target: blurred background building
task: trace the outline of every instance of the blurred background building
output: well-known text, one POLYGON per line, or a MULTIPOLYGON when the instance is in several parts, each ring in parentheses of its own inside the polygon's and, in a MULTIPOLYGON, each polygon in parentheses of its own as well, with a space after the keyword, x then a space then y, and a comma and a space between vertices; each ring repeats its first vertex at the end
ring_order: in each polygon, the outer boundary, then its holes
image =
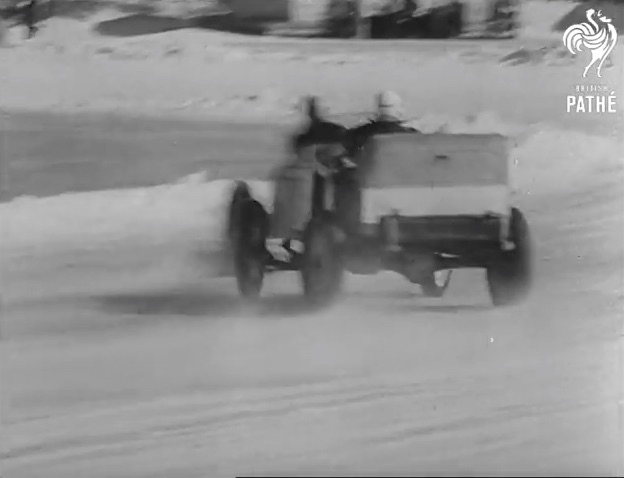
POLYGON ((486 32, 512 35, 517 26, 520 4, 519 0, 261 0, 229 0, 229 7, 237 18, 252 21, 262 21, 285 22, 304 27, 315 27, 329 36, 346 37, 358 36, 377 38, 400 37, 430 37, 447 38, 469 33, 486 32))

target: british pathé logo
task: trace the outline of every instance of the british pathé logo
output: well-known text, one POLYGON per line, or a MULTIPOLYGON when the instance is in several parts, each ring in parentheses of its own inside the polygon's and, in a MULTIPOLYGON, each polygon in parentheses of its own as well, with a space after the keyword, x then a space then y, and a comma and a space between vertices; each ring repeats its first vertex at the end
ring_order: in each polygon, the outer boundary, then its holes
POLYGON ((589 70, 595 64, 597 77, 601 77, 601 69, 607 57, 612 51, 617 43, 618 35, 611 19, 602 14, 600 10, 597 12, 593 9, 588 9, 586 15, 588 22, 581 23, 572 25, 565 30, 563 37, 563 42, 567 49, 573 54, 583 51, 583 47, 591 52, 591 60, 584 70, 583 77, 586 77, 589 70))
POLYGON ((574 94, 567 95, 566 108, 567 113, 616 113, 616 106, 617 98, 615 93, 612 89, 605 85, 576 85, 574 89, 574 94))

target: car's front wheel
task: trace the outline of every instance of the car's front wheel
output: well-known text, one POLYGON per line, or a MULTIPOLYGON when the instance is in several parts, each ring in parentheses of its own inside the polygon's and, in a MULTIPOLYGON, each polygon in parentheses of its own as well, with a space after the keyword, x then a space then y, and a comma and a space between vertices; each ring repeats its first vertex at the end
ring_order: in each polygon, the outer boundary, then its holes
POLYGON ((233 194, 230 210, 229 239, 232 252, 233 267, 239 292, 244 298, 253 299, 259 296, 262 288, 266 262, 266 250, 265 246, 268 226, 268 216, 262 205, 257 201, 251 198, 248 187, 245 183, 238 183, 233 194))
POLYGON ((301 272, 304 294, 308 302, 312 305, 326 305, 337 295, 341 287, 343 275, 343 265, 342 256, 332 221, 326 218, 313 218, 308 225, 304 238, 304 249, 301 272))

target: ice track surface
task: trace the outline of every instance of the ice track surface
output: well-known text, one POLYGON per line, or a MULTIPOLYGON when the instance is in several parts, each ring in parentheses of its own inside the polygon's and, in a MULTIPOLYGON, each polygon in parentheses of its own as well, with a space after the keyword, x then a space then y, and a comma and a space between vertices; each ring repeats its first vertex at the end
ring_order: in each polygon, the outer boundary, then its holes
MULTIPOLYGON (((8 200, 1 204, 4 307, 2 319, 2 476, 7 477, 214 477, 242 475, 506 475, 613 476, 624 471, 622 329, 622 147, 610 138, 551 128, 524 128, 514 153, 517 160, 518 201, 534 230, 537 257, 536 288, 528 303, 509 309, 491 308, 481 271, 460 271, 442 300, 424 299, 419 290, 398 276, 348 277, 346 292, 332 308, 312 314, 301 307, 299 281, 294 273, 270 276, 262 302, 253 309, 239 304, 232 279, 211 279, 212 256, 217 249, 226 178, 247 171, 259 178, 276 159, 278 131, 265 126, 244 130, 225 125, 151 125, 133 122, 135 130, 104 121, 97 124, 25 117, 9 124, 3 149, 10 154, 8 200)), ((266 195, 266 184, 257 181, 256 188, 266 195)))

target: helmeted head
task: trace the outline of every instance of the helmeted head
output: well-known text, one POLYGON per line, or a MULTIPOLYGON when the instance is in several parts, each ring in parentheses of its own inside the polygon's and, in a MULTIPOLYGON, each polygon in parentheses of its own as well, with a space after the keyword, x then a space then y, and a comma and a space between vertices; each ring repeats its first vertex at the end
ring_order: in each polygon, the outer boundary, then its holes
POLYGON ((403 109, 402 100, 398 94, 389 90, 384 90, 376 95, 376 119, 382 121, 403 121, 403 109))

